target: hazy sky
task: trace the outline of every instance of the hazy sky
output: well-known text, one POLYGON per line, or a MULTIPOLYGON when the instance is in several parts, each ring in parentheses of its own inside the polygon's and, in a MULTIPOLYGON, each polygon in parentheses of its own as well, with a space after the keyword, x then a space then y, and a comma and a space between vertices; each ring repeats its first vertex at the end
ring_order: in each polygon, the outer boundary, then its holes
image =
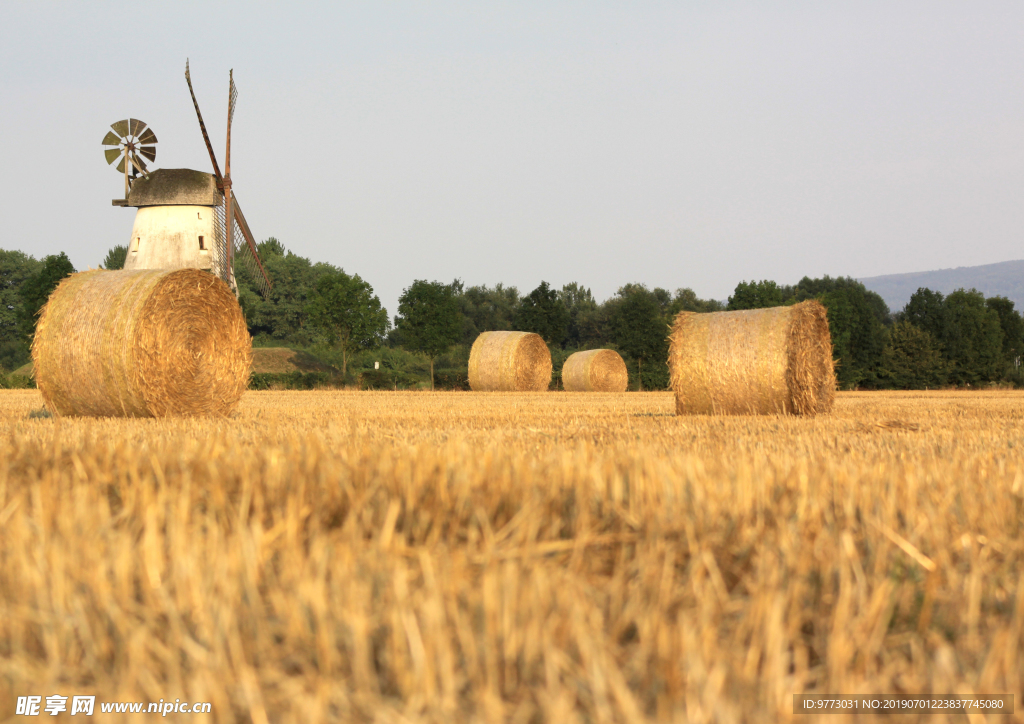
POLYGON ((691 287, 702 296, 724 299, 741 279, 768 278, 790 284, 805 275, 867 276, 1018 259, 1024 208, 1024 4, 1017 2, 686 3, 547 2, 257 4, 253 3, 0 3, 0 129, 3 133, 0 245, 40 256, 66 250, 78 269, 99 265, 110 246, 127 243, 135 210, 110 207, 124 182, 104 161, 100 142, 111 122, 131 116, 147 121, 159 136, 158 167, 211 170, 183 77, 185 57, 222 165, 229 67, 233 68, 240 95, 233 130, 232 172, 238 197, 256 237, 276 236, 295 253, 340 266, 369 280, 393 316, 401 290, 415 279, 513 284, 526 293, 543 279, 556 286, 578 280, 603 300, 627 281, 668 288, 691 287))

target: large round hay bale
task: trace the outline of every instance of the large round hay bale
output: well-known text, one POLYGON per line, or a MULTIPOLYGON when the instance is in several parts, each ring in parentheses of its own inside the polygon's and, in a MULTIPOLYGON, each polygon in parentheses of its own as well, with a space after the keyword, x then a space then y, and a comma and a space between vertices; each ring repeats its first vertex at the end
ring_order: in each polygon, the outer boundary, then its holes
POLYGON ((675 394, 677 414, 786 414, 813 415, 830 411, 834 401, 836 386, 829 329, 825 308, 816 301, 807 301, 793 306, 703 314, 681 312, 675 319, 670 338, 669 362, 672 388, 675 394))
POLYGON ((628 374, 626 366, 620 355, 612 349, 598 349, 578 352, 569 356, 563 365, 561 374, 563 387, 567 391, 596 392, 625 392, 628 384, 628 374))
POLYGON ((226 415, 235 408, 248 384, 252 360, 251 340, 239 304, 225 282, 207 272, 195 269, 149 270, 89 271, 69 276, 55 289, 41 313, 32 348, 36 382, 48 409, 56 415, 150 417, 173 415, 226 415))
POLYGON ((469 385, 473 391, 546 391, 550 385, 552 370, 551 356, 546 344, 540 336, 534 333, 509 331, 492 331, 480 334, 472 346, 468 368, 469 385))

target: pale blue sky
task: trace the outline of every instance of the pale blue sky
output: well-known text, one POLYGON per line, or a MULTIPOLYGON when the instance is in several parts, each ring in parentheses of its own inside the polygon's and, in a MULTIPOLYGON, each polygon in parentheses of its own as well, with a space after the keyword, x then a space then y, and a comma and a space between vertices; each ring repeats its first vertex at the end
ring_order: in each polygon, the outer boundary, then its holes
POLYGON ((401 290, 416 278, 514 284, 526 293, 543 279, 556 286, 578 280, 603 300, 626 282, 695 289, 702 296, 725 298, 741 279, 768 278, 787 284, 809 274, 865 276, 1017 260, 1024 212, 1024 4, 1008 2, 692 3, 305 3, 4 3, 0 5, 0 126, 4 140, 0 245, 40 256, 65 250, 79 269, 98 265, 109 247, 127 241, 134 211, 111 207, 122 181, 103 161, 100 143, 109 123, 130 116, 146 120, 160 137, 158 166, 210 169, 182 73, 186 58, 222 164, 228 69, 233 67, 240 94, 233 132, 233 173, 236 191, 257 237, 277 236, 290 250, 358 273, 373 285, 392 316, 401 290))

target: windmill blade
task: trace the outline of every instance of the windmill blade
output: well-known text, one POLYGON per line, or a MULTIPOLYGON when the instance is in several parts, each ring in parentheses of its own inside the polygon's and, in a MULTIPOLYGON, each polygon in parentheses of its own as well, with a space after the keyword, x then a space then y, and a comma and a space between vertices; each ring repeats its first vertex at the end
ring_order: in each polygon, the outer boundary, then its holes
POLYGON ((187 59, 185 75, 201 129, 214 169, 219 186, 223 183, 223 178, 212 147, 207 130, 205 126, 193 88, 190 76, 189 65, 187 59))
POLYGON ((124 173, 125 169, 125 164, 126 162, 125 157, 122 157, 120 163, 117 165, 116 170, 120 173, 124 173))
POLYGON ((141 154, 152 162, 155 161, 156 155, 156 150, 155 146, 143 146, 140 150, 141 154))
POLYGON ((120 138, 111 131, 108 131, 102 140, 101 145, 108 146, 119 146, 121 142, 120 138))
POLYGON ((111 125, 111 128, 117 133, 119 137, 125 137, 129 135, 129 120, 125 119, 117 122, 111 125))
POLYGON ((226 143, 225 166, 225 175, 230 178, 231 129, 237 96, 237 89, 233 80, 233 68, 229 72, 229 100, 226 143))
POLYGON ((145 130, 139 138, 139 142, 142 144, 154 144, 158 142, 157 137, 150 127, 149 129, 145 130))
POLYGON ((229 127, 232 122, 236 104, 238 94, 236 86, 233 80, 233 68, 229 72, 229 100, 228 121, 229 127))
POLYGON ((137 136, 146 128, 147 124, 140 120, 134 119, 130 119, 130 135, 137 136))
POLYGON ((249 255, 242 255, 242 259, 250 257, 255 262, 253 272, 260 291, 266 299, 272 288, 272 283, 259 257, 255 240, 242 212, 236 196, 232 192, 233 202, 233 214, 240 230, 246 241, 249 255))
MULTIPOLYGON (((122 152, 120 148, 115 148, 113 149, 105 149, 104 152, 106 160, 108 164, 113 164, 118 158, 122 152)), ((123 171, 123 168, 118 169, 123 171)))

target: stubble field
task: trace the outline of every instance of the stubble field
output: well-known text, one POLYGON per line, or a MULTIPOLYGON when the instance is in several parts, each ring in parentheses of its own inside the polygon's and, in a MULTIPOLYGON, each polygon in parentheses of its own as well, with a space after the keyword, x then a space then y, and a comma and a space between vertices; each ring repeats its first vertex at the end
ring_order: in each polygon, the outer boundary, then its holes
MULTIPOLYGON (((18 695, 96 695, 98 701, 209 701, 213 714, 177 718, 225 722, 473 722, 814 721, 815 716, 793 714, 793 694, 963 695, 1020 693, 1024 612, 1024 393, 841 393, 833 414, 815 419, 676 417, 671 394, 249 392, 237 414, 224 420, 77 420, 40 417, 41 399, 36 391, 2 391, 0 395, 0 720, 13 719, 18 695)), ((900 721, 945 718, 917 713, 900 721)))

